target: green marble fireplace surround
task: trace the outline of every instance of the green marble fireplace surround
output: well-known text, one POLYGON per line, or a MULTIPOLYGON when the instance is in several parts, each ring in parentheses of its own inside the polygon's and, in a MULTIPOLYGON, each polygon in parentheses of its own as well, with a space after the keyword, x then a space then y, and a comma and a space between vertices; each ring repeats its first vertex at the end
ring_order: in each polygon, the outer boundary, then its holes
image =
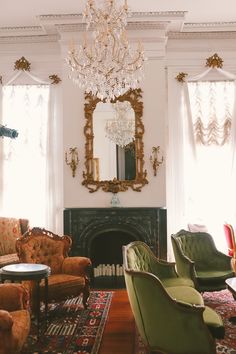
POLYGON ((114 277, 114 265, 122 265, 122 246, 136 240, 144 241, 151 249, 158 258, 167 259, 167 229, 166 208, 144 207, 121 207, 119 208, 68 208, 64 210, 64 234, 72 236, 73 242, 71 255, 75 256, 79 255, 89 257, 93 265, 93 270, 91 275, 93 285, 97 286, 102 285, 105 287, 119 287, 124 284, 122 275, 116 269, 114 277), (113 265, 107 267, 110 268, 102 271, 106 273, 102 275, 95 269, 101 265, 113 265))

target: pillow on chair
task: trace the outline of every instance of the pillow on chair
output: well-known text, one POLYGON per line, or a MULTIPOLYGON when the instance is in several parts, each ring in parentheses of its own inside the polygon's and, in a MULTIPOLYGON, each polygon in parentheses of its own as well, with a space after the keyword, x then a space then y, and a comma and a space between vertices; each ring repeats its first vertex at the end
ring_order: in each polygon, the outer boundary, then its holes
POLYGON ((201 224, 193 224, 189 223, 188 226, 188 230, 191 232, 207 232, 208 234, 208 230, 206 226, 207 225, 201 224))

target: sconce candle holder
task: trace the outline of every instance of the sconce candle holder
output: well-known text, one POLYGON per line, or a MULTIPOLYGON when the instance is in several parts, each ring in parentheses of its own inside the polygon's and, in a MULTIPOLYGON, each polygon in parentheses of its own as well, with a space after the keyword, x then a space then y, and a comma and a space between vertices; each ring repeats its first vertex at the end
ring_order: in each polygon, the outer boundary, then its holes
POLYGON ((69 165, 72 171, 72 177, 75 177, 75 173, 79 162, 78 153, 78 151, 76 147, 69 149, 69 155, 71 155, 70 160, 69 162, 68 159, 67 152, 65 152, 65 161, 67 165, 69 165))
POLYGON ((150 161, 151 161, 154 173, 154 177, 155 176, 157 175, 157 171, 159 167, 163 162, 164 161, 163 156, 162 156, 161 160, 158 159, 158 155, 160 151, 160 146, 155 146, 153 147, 152 148, 152 155, 150 157, 150 161))

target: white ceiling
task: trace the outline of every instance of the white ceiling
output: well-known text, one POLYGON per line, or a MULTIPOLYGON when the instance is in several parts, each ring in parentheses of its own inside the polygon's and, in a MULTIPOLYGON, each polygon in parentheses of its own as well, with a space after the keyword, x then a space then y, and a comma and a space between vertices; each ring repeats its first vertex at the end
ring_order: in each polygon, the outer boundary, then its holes
MULTIPOLYGON (((152 12, 179 11, 184 13, 183 28, 183 32, 189 25, 203 23, 205 26, 193 26, 194 31, 203 31, 206 27, 206 23, 210 23, 210 28, 214 28, 218 31, 220 27, 224 28, 224 31, 229 30, 236 31, 236 0, 187 0, 128 0, 128 5, 131 12, 152 12), (214 23, 213 27, 211 25, 214 23)), ((42 24, 40 16, 51 15, 80 14, 84 8, 86 0, 22 0, 18 1, 14 0, 0 0, 0 37, 7 36, 6 31, 12 30, 16 31, 16 27, 23 27, 42 26, 42 24)), ((123 0, 117 0, 117 2, 123 3, 123 0)), ((103 0, 97 0, 98 3, 103 0)))

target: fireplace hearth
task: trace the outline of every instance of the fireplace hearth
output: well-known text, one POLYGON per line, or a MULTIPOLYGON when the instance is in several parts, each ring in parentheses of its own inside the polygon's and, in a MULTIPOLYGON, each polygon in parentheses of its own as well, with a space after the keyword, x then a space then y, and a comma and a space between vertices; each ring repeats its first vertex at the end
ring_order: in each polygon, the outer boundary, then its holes
POLYGON ((71 255, 75 256, 79 255, 89 257, 93 265, 93 270, 91 275, 93 287, 124 287, 124 282, 122 268, 122 246, 136 240, 146 242, 158 258, 166 259, 167 253, 166 211, 164 208, 69 208, 64 210, 64 234, 70 235, 73 240, 71 255))

